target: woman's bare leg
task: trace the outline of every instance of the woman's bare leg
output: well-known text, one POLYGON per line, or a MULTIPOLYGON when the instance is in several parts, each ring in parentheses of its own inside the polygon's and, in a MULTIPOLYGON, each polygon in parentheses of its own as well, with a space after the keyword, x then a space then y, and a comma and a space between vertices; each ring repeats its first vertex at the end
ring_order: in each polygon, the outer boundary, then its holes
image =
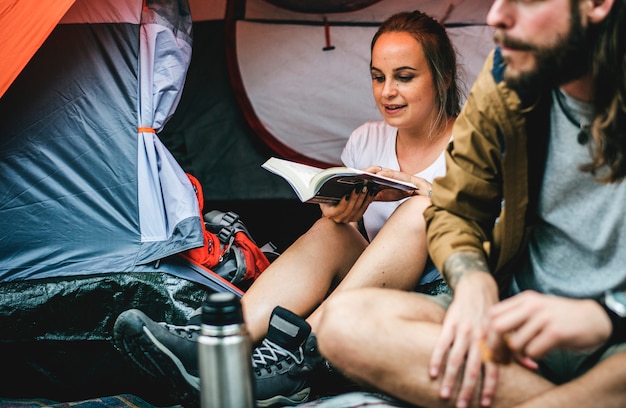
POLYGON ((413 290, 421 277, 427 258, 423 212, 431 200, 418 196, 411 198, 398 207, 369 246, 366 241, 354 227, 344 224, 337 224, 325 218, 318 220, 310 230, 302 236, 274 261, 257 279, 242 298, 244 316, 253 341, 257 342, 265 336, 271 312, 277 304, 301 316, 307 317, 314 331, 325 299, 338 291, 367 287, 375 287, 413 290))
POLYGON ((347 273, 368 243, 356 228, 347 224, 338 224, 326 218, 321 218, 273 262, 255 281, 242 298, 242 304, 247 327, 254 342, 261 340, 266 334, 271 313, 275 306, 280 305, 301 316, 307 317, 324 299, 333 285, 347 273))
MULTIPOLYGON (((375 238, 356 261, 346 276, 337 287, 329 296, 330 299, 337 293, 347 290, 368 287, 372 287, 411 290, 415 289, 422 275, 428 257, 423 212, 426 207, 430 205, 430 200, 422 196, 415 196, 406 201, 396 209, 375 238)), ((320 316, 323 312, 324 303, 309 316, 308 321, 315 331, 320 316)))

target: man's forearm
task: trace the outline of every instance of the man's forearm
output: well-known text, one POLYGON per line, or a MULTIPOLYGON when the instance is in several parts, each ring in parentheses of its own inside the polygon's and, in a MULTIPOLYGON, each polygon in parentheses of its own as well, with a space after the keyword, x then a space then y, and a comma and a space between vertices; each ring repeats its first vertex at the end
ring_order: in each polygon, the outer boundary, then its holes
POLYGON ((490 273, 484 254, 474 251, 460 251, 462 252, 457 252, 448 257, 444 264, 443 273, 444 278, 452 290, 455 288, 462 276, 468 273, 481 272, 490 273))

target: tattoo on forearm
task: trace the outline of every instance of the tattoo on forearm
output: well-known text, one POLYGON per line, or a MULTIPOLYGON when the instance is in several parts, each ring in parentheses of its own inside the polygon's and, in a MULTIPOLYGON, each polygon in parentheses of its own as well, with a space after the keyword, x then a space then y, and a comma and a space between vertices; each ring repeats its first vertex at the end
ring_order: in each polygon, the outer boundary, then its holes
POLYGON ((449 286, 454 289, 462 276, 467 273, 476 272, 485 272, 489 273, 489 269, 487 263, 483 254, 473 251, 464 251, 462 252, 455 253, 448 258, 445 263, 444 266, 443 274, 449 286))

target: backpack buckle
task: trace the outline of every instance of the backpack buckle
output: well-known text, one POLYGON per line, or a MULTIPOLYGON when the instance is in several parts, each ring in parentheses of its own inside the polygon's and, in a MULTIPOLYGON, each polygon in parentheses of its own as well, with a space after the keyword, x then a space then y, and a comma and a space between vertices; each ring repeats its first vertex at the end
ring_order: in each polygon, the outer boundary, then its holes
POLYGON ((239 215, 232 211, 227 211, 229 212, 224 213, 220 222, 220 224, 231 226, 235 224, 239 219, 239 215))
POLYGON ((226 225, 221 228, 217 234, 218 237, 221 243, 228 243, 228 246, 230 246, 234 240, 235 232, 236 232, 234 228, 230 225, 226 225))

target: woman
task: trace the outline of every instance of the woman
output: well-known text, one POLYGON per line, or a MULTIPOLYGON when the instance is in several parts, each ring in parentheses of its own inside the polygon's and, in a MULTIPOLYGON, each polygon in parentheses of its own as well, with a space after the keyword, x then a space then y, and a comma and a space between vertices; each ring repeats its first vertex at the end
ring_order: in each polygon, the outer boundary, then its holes
MULTIPOLYGON (((365 123, 352 133, 342 154, 342 160, 346 166, 356 168, 413 183, 417 187, 410 198, 386 189, 373 195, 365 189, 355 191, 336 205, 321 205, 322 217, 267 268, 242 297, 245 321, 253 341, 260 345, 254 350, 253 363, 255 368, 258 406, 291 405, 306 401, 309 395, 308 378, 311 369, 322 361, 315 348, 315 328, 324 308, 324 301, 338 291, 364 287, 382 287, 409 290, 441 279, 437 270, 428 263, 423 210, 430 205, 431 181, 445 172, 444 152, 451 138, 452 124, 460 109, 460 93, 457 77, 456 55, 443 26, 425 14, 417 11, 396 14, 385 21, 372 39, 370 67, 373 95, 384 121, 365 123), (357 224, 362 219, 367 238, 360 232, 357 224)), ((159 372, 174 373, 167 378, 178 396, 198 397, 196 339, 198 326, 191 325, 180 327, 165 324, 157 325, 139 311, 131 310, 121 315, 116 324, 115 335, 117 346, 145 371, 157 377, 159 372), (143 333, 147 328, 160 344, 143 333), (182 331, 192 334, 189 338, 179 335, 182 331), (171 352, 164 354, 163 345, 171 352)))
POLYGON ((341 157, 344 165, 411 182, 417 187, 416 196, 402 202, 391 190, 385 190, 373 196, 366 191, 356 191, 335 206, 321 204, 322 218, 290 247, 259 277, 242 298, 247 325, 254 341, 260 341, 265 335, 270 314, 275 305, 279 305, 307 318, 313 328, 323 308, 323 301, 336 284, 335 291, 364 286, 390 287, 411 290, 419 283, 425 284, 439 278, 438 272, 432 269, 422 277, 428 259, 421 211, 429 205, 430 181, 445 173, 444 151, 450 141, 452 124, 459 111, 460 99, 457 78, 456 56, 443 27, 434 20, 420 12, 396 14, 383 23, 373 38, 371 48, 371 72, 373 96, 385 121, 366 123, 355 130, 350 137, 341 157), (362 218, 370 243, 359 232, 357 222, 362 218), (390 216, 395 212, 409 213, 409 216, 390 216))

